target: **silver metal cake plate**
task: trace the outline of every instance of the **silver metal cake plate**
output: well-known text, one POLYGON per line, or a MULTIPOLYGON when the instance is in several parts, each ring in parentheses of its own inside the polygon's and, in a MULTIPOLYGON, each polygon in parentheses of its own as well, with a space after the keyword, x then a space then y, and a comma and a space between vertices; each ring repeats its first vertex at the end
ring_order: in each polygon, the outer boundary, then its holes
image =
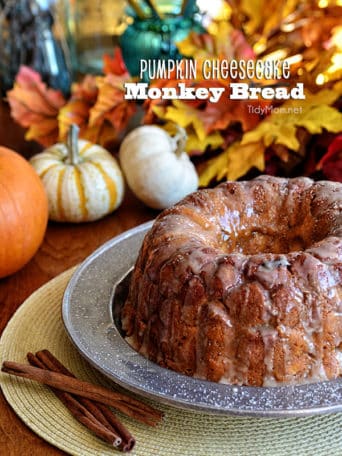
POLYGON ((120 294, 125 292, 127 285, 123 280, 131 270, 146 232, 152 227, 152 221, 132 229, 107 242, 86 259, 74 274, 65 292, 62 311, 65 327, 72 341, 83 356, 96 368, 119 385, 142 396, 167 404, 196 411, 219 414, 264 417, 297 417, 342 411, 342 379, 333 381, 292 386, 270 387, 251 387, 220 384, 191 378, 161 367, 143 357, 130 347, 121 334, 117 318, 121 301, 120 294))

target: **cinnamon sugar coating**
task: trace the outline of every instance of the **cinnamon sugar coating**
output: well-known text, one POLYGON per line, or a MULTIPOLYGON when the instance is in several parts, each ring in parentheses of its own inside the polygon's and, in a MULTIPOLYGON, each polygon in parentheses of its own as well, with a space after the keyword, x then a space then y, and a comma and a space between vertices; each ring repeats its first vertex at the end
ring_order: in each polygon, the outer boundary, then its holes
POLYGON ((324 181, 316 183, 307 178, 284 179, 267 176, 262 176, 250 181, 224 183, 214 189, 200 190, 190 195, 174 206, 162 212, 145 238, 134 269, 128 297, 122 312, 122 323, 129 342, 137 351, 160 365, 194 377, 233 384, 264 386, 320 381, 342 376, 342 184, 324 181))

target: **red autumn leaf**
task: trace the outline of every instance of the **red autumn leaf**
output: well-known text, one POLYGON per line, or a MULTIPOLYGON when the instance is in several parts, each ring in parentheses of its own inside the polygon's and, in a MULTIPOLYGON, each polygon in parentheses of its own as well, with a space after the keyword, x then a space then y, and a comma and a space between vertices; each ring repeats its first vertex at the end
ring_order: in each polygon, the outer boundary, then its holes
POLYGON ((321 169, 326 177, 331 180, 339 182, 342 182, 342 133, 335 138, 329 146, 327 152, 323 157, 319 163, 316 169, 321 169))
POLYGON ((129 74, 124 61, 121 50, 119 47, 115 47, 114 50, 114 55, 113 57, 107 54, 106 53, 103 57, 103 70, 105 74, 113 74, 119 76, 129 76, 129 74))
MULTIPOLYGON (((216 130, 225 130, 231 123, 240 123, 243 131, 249 131, 258 125, 261 120, 261 116, 257 114, 255 108, 258 107, 263 108, 270 104, 270 102, 265 100, 231 100, 227 95, 227 93, 223 93, 217 103, 213 103, 208 100, 203 103, 203 107, 199 111, 199 117, 202 121, 207 133, 211 133, 216 130)), ((215 88, 217 87, 224 88, 228 87, 217 81, 206 80, 198 84, 198 86, 208 88, 215 88)))
POLYGON ((35 140, 45 146, 53 144, 58 139, 58 122, 57 118, 59 110, 66 102, 61 92, 53 89, 48 89, 38 73, 26 66, 21 66, 15 81, 14 88, 6 93, 11 109, 11 114, 14 120, 24 127, 29 128, 26 134, 26 139, 30 139, 35 140))
POLYGON ((96 77, 91 75, 86 75, 83 80, 79 83, 75 83, 72 87, 72 95, 71 99, 80 99, 85 101, 92 105, 95 104, 97 98, 98 92, 98 88, 96 82, 96 77))
POLYGON ((247 41, 244 34, 239 30, 235 29, 230 33, 230 37, 232 45, 234 49, 234 55, 236 59, 248 60, 250 59, 255 60, 256 56, 252 48, 247 41))
POLYGON ((98 77, 97 81, 99 92, 96 103, 90 112, 89 126, 100 125, 105 119, 109 121, 117 132, 121 132, 127 125, 131 117, 136 111, 136 104, 124 99, 124 88, 123 84, 128 80, 126 77, 110 74, 104 77, 98 77))

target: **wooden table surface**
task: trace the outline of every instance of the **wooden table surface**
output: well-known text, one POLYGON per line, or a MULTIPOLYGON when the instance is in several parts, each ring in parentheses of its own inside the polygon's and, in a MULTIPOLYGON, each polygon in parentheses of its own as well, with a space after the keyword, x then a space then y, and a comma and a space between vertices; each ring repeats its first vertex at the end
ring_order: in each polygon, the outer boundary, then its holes
MULTIPOLYGON (((43 243, 34 258, 21 270, 8 278, 0 279, 0 334, 15 311, 31 293, 57 275, 82 261, 99 246, 109 239, 128 229, 154 218, 157 213, 147 208, 134 197, 130 192, 126 191, 126 195, 122 205, 116 212, 99 221, 83 224, 67 224, 49 223, 43 243)), ((65 453, 53 447, 32 432, 15 414, 5 400, 1 391, 0 398, 0 455, 9 456, 52 456, 61 455, 65 453)), ((24 140, 24 131, 14 123, 10 117, 7 105, 0 101, 0 145, 10 147, 25 156, 29 157, 40 150, 38 145, 24 140)))

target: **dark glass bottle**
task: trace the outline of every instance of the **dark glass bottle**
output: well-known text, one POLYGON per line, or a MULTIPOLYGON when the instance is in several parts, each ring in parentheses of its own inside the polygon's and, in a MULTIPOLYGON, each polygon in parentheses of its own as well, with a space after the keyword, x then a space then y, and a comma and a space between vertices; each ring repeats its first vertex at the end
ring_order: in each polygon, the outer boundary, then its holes
POLYGON ((54 35, 53 30, 54 20, 51 1, 47 0, 0 0, 0 87, 3 94, 12 87, 16 75, 21 65, 26 65, 39 72, 43 79, 50 87, 61 90, 65 95, 70 91, 71 75, 66 59, 65 50, 54 35))

